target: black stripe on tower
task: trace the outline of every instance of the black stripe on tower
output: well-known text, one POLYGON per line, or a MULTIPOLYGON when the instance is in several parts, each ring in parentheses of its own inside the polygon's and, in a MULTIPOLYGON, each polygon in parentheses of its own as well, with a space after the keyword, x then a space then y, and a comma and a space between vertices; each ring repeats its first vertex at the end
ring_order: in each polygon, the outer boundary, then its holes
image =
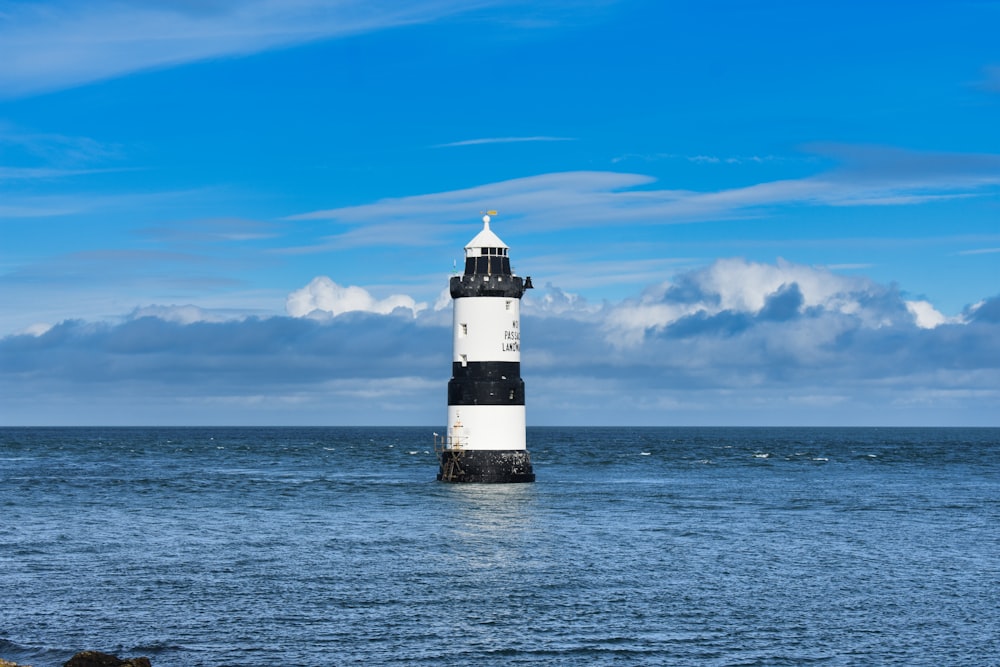
POLYGON ((447 450, 441 454, 440 466, 437 477, 438 481, 459 482, 515 483, 528 483, 536 481, 529 453, 525 450, 459 450, 455 451, 447 450))
POLYGON ((464 366, 458 362, 453 362, 453 376, 448 385, 448 405, 454 406, 471 405, 525 405, 525 385, 520 376, 520 362, 469 362, 464 366))
POLYGON ((526 289, 525 280, 517 276, 492 274, 488 275, 473 274, 475 275, 452 276, 450 280, 450 292, 453 299, 465 297, 504 297, 521 299, 526 289))

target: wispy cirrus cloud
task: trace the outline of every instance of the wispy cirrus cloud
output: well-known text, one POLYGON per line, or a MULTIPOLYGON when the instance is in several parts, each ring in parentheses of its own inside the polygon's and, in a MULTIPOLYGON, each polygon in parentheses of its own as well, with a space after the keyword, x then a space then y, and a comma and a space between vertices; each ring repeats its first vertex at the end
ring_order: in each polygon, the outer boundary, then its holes
POLYGON ((37 218, 74 215, 83 213, 117 211, 154 206, 162 206, 196 196, 204 196, 211 188, 195 190, 109 194, 97 194, 86 192, 71 194, 5 196, 0 202, 0 219, 9 218, 37 218))
MULTIPOLYGON (((22 165, 32 165, 43 164, 49 167, 65 169, 78 169, 120 158, 122 154, 122 146, 98 141, 89 137, 35 132, 14 126, 0 121, 0 145, 3 149, 4 160, 9 166, 12 162, 22 165)), ((0 62, 0 73, 5 65, 0 62)), ((0 43, 0 51, 4 47, 0 43)))
POLYGON ((83 202, 63 197, 19 197, 12 200, 9 197, 5 203, 0 204, 0 219, 11 218, 39 218, 69 215, 85 210, 86 206, 83 202))
MULTIPOLYGON (((121 156, 121 147, 102 143, 89 138, 26 131, 0 121, 0 182, 49 182, 82 176, 130 171, 134 168, 106 166, 121 156)), ((43 211, 62 210, 62 205, 52 206, 53 202, 47 196, 42 206, 30 205, 27 200, 17 201, 8 195, 0 206, 0 215, 17 211, 43 211)), ((66 199, 65 195, 61 192, 55 198, 66 199)))
POLYGON ((981 89, 989 92, 1000 93, 1000 66, 994 65, 983 68, 983 78, 975 84, 981 89))
POLYGON ((522 137, 506 137, 484 138, 459 141, 435 145, 434 148, 441 148, 471 146, 490 144, 522 143, 535 142, 552 142, 575 141, 575 138, 567 137, 543 136, 526 136, 522 137))
MULTIPOLYGON (((538 215, 560 208, 572 207, 576 210, 584 209, 589 205, 593 211, 601 211, 601 220, 616 194, 628 188, 651 183, 656 179, 645 175, 604 172, 565 172, 520 178, 447 192, 381 200, 369 205, 315 211, 289 216, 290 220, 307 220, 328 219, 359 225, 376 221, 381 225, 406 224, 466 220, 470 210, 497 208, 521 211, 528 215, 538 215)), ((633 193, 621 193, 627 197, 633 193)))
POLYGON ((60 169, 40 167, 0 167, 0 181, 8 180, 48 180, 99 173, 105 173, 118 170, 102 169, 60 169))
POLYGON ((379 228, 390 230, 393 225, 418 223, 440 225, 467 219, 469 211, 491 208, 520 212, 510 224, 545 230, 616 224, 667 224, 760 217, 782 206, 901 206, 976 196, 1000 187, 1000 155, 921 152, 874 146, 817 145, 812 150, 839 165, 817 174, 713 191, 655 189, 655 178, 643 174, 600 171, 559 172, 509 180, 459 190, 383 200, 365 205, 316 211, 290 216, 292 220, 328 219, 365 229, 364 235, 377 240, 379 228))
POLYGON ((172 221, 166 225, 145 228, 137 231, 140 236, 160 242, 175 244, 205 244, 250 242, 275 238, 281 235, 280 226, 270 222, 234 217, 225 218, 200 218, 188 220, 172 221))
POLYGON ((240 3, 222 2, 57 2, 53 3, 5 2, 0 29, 0 90, 5 97, 15 97, 79 85, 140 71, 223 57, 240 56, 275 48, 432 21, 503 2, 496 1, 460 2, 456 0, 434 0, 418 3, 304 0, 289 2, 269 0, 252 0, 240 3))
POLYGON ((789 162, 795 159, 786 156, 764 155, 711 155, 707 154, 685 155, 670 153, 629 153, 611 159, 612 164, 633 160, 637 160, 645 162, 653 162, 661 160, 683 160, 694 164, 715 165, 719 164, 730 165, 757 164, 757 165, 780 162, 789 162))

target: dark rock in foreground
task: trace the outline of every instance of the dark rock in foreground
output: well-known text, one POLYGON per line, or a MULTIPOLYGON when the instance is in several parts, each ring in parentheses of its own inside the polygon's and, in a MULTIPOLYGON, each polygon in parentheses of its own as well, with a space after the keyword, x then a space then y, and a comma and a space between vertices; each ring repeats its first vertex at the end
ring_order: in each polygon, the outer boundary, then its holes
POLYGON ((95 651, 83 651, 75 655, 65 663, 63 667, 151 667, 151 663, 147 657, 138 657, 125 659, 121 659, 116 656, 95 651))

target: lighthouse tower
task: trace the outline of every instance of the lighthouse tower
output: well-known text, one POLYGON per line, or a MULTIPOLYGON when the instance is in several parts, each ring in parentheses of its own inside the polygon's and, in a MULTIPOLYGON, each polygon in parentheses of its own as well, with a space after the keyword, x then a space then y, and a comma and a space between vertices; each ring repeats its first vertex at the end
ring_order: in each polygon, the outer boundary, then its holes
POLYGON ((450 279, 450 292, 454 302, 452 377, 448 385, 448 424, 446 433, 435 447, 440 454, 438 480, 452 482, 533 482, 535 478, 526 445, 525 426, 525 387, 520 375, 520 300, 525 290, 532 287, 530 277, 523 279, 512 274, 507 246, 490 228, 490 212, 483 217, 484 228, 465 247, 464 274, 450 279))

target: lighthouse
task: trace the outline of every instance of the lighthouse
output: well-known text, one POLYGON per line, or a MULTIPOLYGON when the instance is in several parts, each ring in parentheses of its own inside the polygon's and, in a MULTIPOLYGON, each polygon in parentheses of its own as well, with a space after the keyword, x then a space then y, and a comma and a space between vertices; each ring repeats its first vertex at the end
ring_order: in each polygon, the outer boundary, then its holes
POLYGON ((483 482, 494 483, 533 482, 535 478, 526 444, 525 386, 520 374, 520 300, 526 289, 532 288, 530 276, 524 279, 512 274, 507 245, 489 228, 494 210, 483 217, 483 228, 465 247, 465 273, 450 278, 450 293, 453 300, 453 346, 452 377, 448 384, 447 434, 435 439, 440 464, 437 480, 449 482, 483 482))

